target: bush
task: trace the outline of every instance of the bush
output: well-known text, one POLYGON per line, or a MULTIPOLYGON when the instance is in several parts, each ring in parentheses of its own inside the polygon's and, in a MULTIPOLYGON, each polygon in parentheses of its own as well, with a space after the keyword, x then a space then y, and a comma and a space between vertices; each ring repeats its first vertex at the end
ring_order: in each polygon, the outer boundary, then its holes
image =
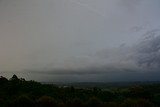
POLYGON ((10 102, 9 107, 34 107, 34 103, 29 97, 22 95, 24 96, 20 96, 18 97, 14 100, 10 102))
POLYGON ((126 99, 122 105, 122 107, 154 107, 152 103, 147 100, 143 99, 134 100, 132 99, 127 99, 127 101, 126 99))
POLYGON ((5 101, 2 99, 0 99, 0 107, 5 107, 5 101))
POLYGON ((40 97, 37 101, 37 105, 36 103, 37 107, 56 107, 57 106, 57 102, 56 104, 55 98, 54 100, 52 97, 47 96, 44 96, 40 97))
POLYGON ((67 107, 83 107, 82 101, 80 99, 76 98, 74 99, 73 99, 67 102, 67 107))
POLYGON ((102 102, 97 98, 96 97, 92 97, 88 100, 87 105, 89 107, 101 107, 102 106, 102 102))

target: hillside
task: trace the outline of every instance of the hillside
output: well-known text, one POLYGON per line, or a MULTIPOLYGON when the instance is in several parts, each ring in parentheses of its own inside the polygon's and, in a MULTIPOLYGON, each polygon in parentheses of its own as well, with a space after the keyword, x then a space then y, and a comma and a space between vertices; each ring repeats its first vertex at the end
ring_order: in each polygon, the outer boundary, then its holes
POLYGON ((144 107, 156 107, 160 106, 160 84, 156 82, 151 84, 152 83, 147 84, 147 83, 144 84, 130 85, 123 87, 118 87, 106 88, 105 90, 98 87, 99 86, 95 87, 81 88, 77 88, 73 86, 68 86, 64 87, 64 86, 61 87, 57 85, 49 84, 42 84, 38 82, 32 81, 27 81, 23 78, 19 78, 15 75, 14 74, 12 78, 8 80, 7 78, 1 76, 0 79, 0 107, 92 107, 144 107))

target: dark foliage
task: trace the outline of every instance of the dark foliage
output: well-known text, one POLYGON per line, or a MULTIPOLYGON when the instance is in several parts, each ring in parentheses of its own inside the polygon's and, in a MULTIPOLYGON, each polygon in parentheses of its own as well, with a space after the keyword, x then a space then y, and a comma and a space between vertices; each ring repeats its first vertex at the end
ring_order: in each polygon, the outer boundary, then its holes
POLYGON ((72 86, 70 87, 59 87, 55 85, 43 84, 33 81, 26 81, 25 79, 21 78, 20 79, 15 75, 14 74, 12 78, 8 80, 7 78, 1 76, 0 79, 0 107, 159 107, 160 105, 160 84, 141 85, 135 86, 114 88, 112 89, 100 89, 95 87, 95 88, 76 88, 72 86))

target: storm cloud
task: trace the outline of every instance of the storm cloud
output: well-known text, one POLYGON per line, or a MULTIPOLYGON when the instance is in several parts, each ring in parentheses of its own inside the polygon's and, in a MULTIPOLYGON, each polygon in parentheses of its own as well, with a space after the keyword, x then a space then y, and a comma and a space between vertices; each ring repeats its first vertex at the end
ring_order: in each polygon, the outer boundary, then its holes
POLYGON ((5 75, 9 77, 10 75, 15 74, 30 79, 34 79, 40 81, 107 81, 143 80, 158 80, 160 60, 160 16, 159 12, 160 6, 160 0, 83 0, 1 0, 0 5, 0 75, 5 75))

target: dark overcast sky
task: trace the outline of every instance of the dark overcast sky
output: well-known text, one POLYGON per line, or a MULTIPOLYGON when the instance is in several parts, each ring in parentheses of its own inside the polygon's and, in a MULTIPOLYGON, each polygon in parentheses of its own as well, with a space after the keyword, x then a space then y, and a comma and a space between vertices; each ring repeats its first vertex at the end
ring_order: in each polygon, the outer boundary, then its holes
POLYGON ((118 81, 159 80, 160 72, 160 12, 159 14, 160 6, 160 0, 0 0, 0 74, 9 77, 13 74, 16 74, 25 78, 41 81, 53 81, 60 82, 65 80, 66 82, 89 81, 118 81))

